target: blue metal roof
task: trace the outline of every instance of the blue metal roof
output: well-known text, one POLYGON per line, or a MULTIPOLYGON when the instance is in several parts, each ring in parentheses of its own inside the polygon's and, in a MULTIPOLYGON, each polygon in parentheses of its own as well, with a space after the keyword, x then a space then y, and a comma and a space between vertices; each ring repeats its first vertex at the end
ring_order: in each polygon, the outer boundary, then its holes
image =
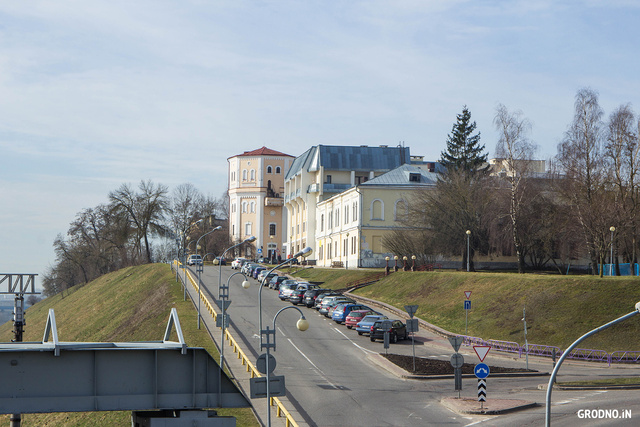
POLYGON ((378 185, 391 186, 401 185, 405 186, 409 185, 414 186, 423 186, 436 185, 438 177, 437 172, 428 172, 418 167, 406 164, 405 164, 392 170, 373 179, 361 184, 363 186, 378 185), (409 178, 413 175, 416 180, 412 180, 409 178))

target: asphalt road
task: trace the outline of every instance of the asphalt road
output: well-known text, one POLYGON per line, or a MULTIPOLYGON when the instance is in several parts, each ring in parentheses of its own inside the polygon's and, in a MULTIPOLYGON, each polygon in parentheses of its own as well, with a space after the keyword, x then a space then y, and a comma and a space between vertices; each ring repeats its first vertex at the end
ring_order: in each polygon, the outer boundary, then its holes
MULTIPOLYGON (((296 322, 301 315, 294 309, 287 309, 278 316, 276 326, 276 350, 272 352, 278 362, 274 375, 285 375, 288 400, 311 426, 362 426, 489 425, 544 425, 545 392, 537 387, 548 382, 548 377, 520 378, 488 378, 488 398, 524 399, 541 403, 540 407, 498 416, 462 415, 452 412, 440 404, 441 398, 457 396, 452 380, 410 380, 398 378, 369 360, 370 355, 385 352, 382 342, 373 343, 367 338, 318 314, 315 310, 298 305, 311 325, 306 332, 297 331, 296 322)), ((636 425, 640 414, 638 391, 621 390, 609 391, 582 390, 578 391, 554 391, 552 397, 552 425, 570 426, 577 425, 636 425), (631 410, 631 419, 580 418, 581 410, 612 409, 625 416, 631 410)), ((258 306, 259 285, 250 278, 251 288, 246 290, 241 287, 243 276, 238 274, 231 279, 229 296, 232 302, 228 310, 232 333, 244 344, 245 350, 256 358, 263 352, 259 349, 258 306)), ((565 362, 560 372, 562 381, 608 376, 623 376, 640 375, 638 368, 613 369, 595 365, 565 362)), ((446 340, 421 330, 417 336, 416 356, 448 360, 453 351, 446 340)), ((279 309, 294 306, 278 299, 276 291, 262 288, 263 328, 273 327, 273 319, 279 309)), ((206 266, 202 275, 203 289, 213 301, 218 297, 218 267, 206 266)), ((524 366, 524 359, 490 353, 485 363, 502 366, 524 366)), ((474 397, 478 391, 476 379, 464 379, 462 397, 474 397)), ((552 368, 550 360, 530 358, 530 368, 550 372, 552 368)), ((391 345, 390 352, 412 355, 411 340, 391 345)), ((466 362, 478 363, 473 350, 462 347, 466 362)), ((235 271, 226 266, 221 269, 224 284, 235 271)))

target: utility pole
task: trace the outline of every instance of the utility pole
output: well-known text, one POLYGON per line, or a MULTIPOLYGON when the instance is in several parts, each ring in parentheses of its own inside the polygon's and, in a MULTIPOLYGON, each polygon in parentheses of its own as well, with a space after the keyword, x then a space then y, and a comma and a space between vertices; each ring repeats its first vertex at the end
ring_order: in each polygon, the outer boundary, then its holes
MULTIPOLYGON (((8 286, 6 292, 0 290, 0 294, 15 294, 13 319, 14 325, 14 337, 13 342, 22 342, 25 322, 24 297, 25 294, 39 294, 39 292, 35 292, 35 278, 36 274, 0 274, 0 284, 7 282, 8 286)), ((21 413, 10 414, 10 427, 20 427, 21 423, 21 413)))

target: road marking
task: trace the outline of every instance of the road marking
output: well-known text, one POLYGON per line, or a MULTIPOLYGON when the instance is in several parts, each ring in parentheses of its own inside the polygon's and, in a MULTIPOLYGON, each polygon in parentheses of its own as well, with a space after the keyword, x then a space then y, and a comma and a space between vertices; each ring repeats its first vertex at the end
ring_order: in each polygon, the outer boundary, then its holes
POLYGON ((336 331, 349 341, 355 346, 364 352, 367 353, 377 354, 377 352, 373 351, 372 351, 361 346, 352 340, 347 336, 340 330, 338 328, 334 328, 335 332, 336 331))
POLYGON ((295 345, 291 339, 287 339, 293 347, 312 365, 318 375, 322 377, 330 386, 336 389, 341 389, 327 378, 322 371, 295 345))

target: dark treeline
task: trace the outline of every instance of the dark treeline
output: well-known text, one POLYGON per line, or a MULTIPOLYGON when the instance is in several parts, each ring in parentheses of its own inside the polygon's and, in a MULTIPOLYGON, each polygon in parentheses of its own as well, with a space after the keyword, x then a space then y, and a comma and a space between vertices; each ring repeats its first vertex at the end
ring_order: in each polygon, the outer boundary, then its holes
POLYGON ((226 194, 219 199, 204 196, 191 184, 178 185, 170 194, 166 186, 142 180, 137 187, 125 183, 108 194, 108 202, 79 212, 71 223, 66 235, 59 234, 53 244, 56 256, 55 262, 43 276, 44 295, 54 295, 76 285, 88 282, 104 274, 124 267, 153 262, 164 262, 176 257, 179 249, 185 247, 195 253, 195 243, 203 234, 220 224, 224 229, 206 236, 200 243, 200 254, 218 254, 228 245, 226 194))
POLYGON ((467 266, 467 239, 469 239, 470 265, 472 271, 475 254, 491 255, 498 262, 503 255, 516 257, 519 272, 554 268, 563 275, 571 264, 586 259, 593 274, 601 273, 597 265, 611 262, 611 253, 619 275, 619 262, 636 263, 638 257, 640 196, 638 178, 640 170, 639 118, 628 104, 621 105, 606 118, 599 104, 597 93, 590 89, 581 89, 576 93, 573 118, 559 144, 557 153, 544 173, 535 170, 535 146, 528 137, 531 125, 520 111, 510 112, 504 105, 498 105, 494 121, 499 136, 496 146, 497 163, 490 174, 485 166, 487 158, 467 108, 457 118, 440 159, 443 168, 435 188, 420 191, 412 199, 405 224, 384 240, 386 245, 393 253, 420 256, 424 262, 434 262, 437 256, 462 256, 462 270, 467 266))

